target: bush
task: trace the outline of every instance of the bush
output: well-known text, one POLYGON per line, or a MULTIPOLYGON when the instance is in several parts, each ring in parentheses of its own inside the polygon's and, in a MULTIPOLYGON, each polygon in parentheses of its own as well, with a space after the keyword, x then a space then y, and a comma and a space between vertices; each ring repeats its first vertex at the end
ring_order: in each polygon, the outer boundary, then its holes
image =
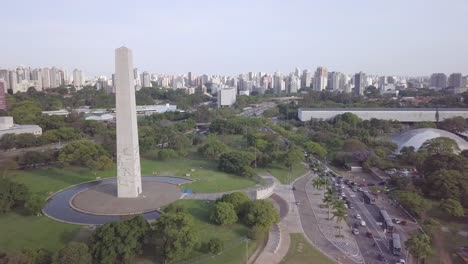
POLYGON ((217 202, 226 202, 232 204, 238 216, 240 216, 239 215, 243 209, 245 204, 249 202, 250 202, 250 198, 244 193, 240 192, 234 192, 232 193, 223 195, 220 199, 217 200, 217 202))
POLYGON ((237 222, 238 218, 235 210, 233 205, 229 203, 223 202, 219 202, 214 205, 214 210, 211 216, 211 222, 212 220, 215 224, 222 225, 228 225, 237 222))
POLYGON ((180 155, 174 150, 172 149, 163 149, 159 151, 157 157, 160 160, 166 160, 176 158, 180 155))
POLYGON ((279 223, 279 216, 278 212, 271 202, 266 200, 257 200, 250 203, 248 207, 246 208, 246 212, 244 218, 245 222, 250 226, 257 226, 263 228, 267 230, 274 224, 279 223))
POLYGON ((209 240, 207 244, 208 251, 213 254, 218 254, 222 252, 224 247, 224 244, 222 240, 218 238, 213 238, 209 240))
POLYGON ((247 234, 247 238, 251 239, 252 240, 260 240, 265 235, 267 230, 264 228, 258 226, 254 226, 248 230, 247 234))

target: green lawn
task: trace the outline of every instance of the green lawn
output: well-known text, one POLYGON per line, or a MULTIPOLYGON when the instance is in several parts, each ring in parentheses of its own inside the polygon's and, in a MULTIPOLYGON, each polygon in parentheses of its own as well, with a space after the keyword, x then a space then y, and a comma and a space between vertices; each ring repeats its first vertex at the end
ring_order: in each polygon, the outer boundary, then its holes
MULTIPOLYGON (((183 185, 181 188, 203 193, 229 191, 255 186, 256 182, 255 180, 242 177, 218 171, 215 163, 199 159, 184 159, 180 158, 166 161, 158 161, 142 159, 141 162, 142 175, 149 175, 172 176, 186 177, 195 181, 189 184, 183 185), (190 173, 190 177, 185 176, 190 173)), ((71 185, 96 179, 96 177, 106 178, 107 177, 115 177, 116 173, 116 168, 103 171, 92 171, 86 168, 72 167, 66 167, 64 168, 46 168, 22 171, 16 171, 8 174, 11 179, 24 184, 34 193, 50 194, 71 185)))
POLYGON ((0 248, 3 249, 42 248, 54 251, 59 249, 66 243, 74 239, 82 227, 75 225, 67 224, 55 221, 45 216, 25 216, 14 213, 9 213, 0 216, 0 248))
POLYGON ((304 238, 303 234, 300 233, 290 234, 291 240, 290 247, 287 254, 283 259, 281 263, 284 264, 303 264, 310 263, 331 264, 336 263, 323 254, 314 247, 304 238))
POLYGON ((289 169, 284 166, 285 165, 279 164, 274 164, 267 168, 257 168, 256 171, 258 173, 267 172, 278 179, 282 184, 287 184, 293 181, 306 173, 307 169, 301 164, 295 165, 292 170, 291 175, 289 175, 289 169))
MULTIPOLYGON (((219 238, 224 241, 224 251, 218 255, 212 255, 201 250, 197 250, 193 252, 189 256, 182 260, 174 261, 174 263, 183 264, 193 264, 197 263, 210 264, 217 264, 221 263, 226 264, 238 264, 245 263, 246 251, 246 246, 248 247, 249 255, 255 251, 256 245, 256 241, 249 241, 247 245, 246 244, 245 239, 248 229, 246 226, 240 224, 236 224, 224 227, 211 224, 209 218, 215 202, 192 200, 180 200, 175 203, 183 206, 194 218, 196 227, 199 232, 202 245, 207 242, 212 238, 219 238)), ((145 258, 145 261, 139 261, 142 263, 149 263, 150 258, 145 258)))

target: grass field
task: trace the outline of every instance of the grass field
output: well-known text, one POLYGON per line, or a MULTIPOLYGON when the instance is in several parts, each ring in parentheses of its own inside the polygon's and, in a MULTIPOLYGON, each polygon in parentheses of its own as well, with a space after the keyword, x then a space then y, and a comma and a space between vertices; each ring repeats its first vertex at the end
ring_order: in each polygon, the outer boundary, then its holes
POLYGON ((8 213, 8 214, 0 216, 0 248, 9 250, 11 249, 34 248, 43 248, 54 251, 62 247, 66 243, 74 239, 82 227, 75 225, 67 224, 55 221, 44 216, 25 216, 14 213, 8 213))
POLYGON ((302 233, 290 234, 291 241, 290 247, 287 254, 281 263, 284 264, 300 264, 313 263, 328 264, 332 264, 336 262, 334 262, 311 245, 309 243, 304 237, 302 233))
POLYGON ((293 181, 303 175, 304 175, 307 170, 306 169, 302 164, 295 165, 292 170, 290 177, 289 174, 289 169, 284 166, 285 165, 279 164, 273 164, 271 167, 267 168, 257 168, 256 171, 258 173, 267 172, 278 179, 282 184, 287 184, 293 181))

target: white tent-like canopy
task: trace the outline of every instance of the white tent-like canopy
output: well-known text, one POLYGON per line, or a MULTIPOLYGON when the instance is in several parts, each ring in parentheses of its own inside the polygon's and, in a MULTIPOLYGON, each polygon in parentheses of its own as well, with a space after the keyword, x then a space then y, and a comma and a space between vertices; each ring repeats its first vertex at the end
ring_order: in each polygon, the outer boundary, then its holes
POLYGON ((398 145, 397 154, 404 147, 410 147, 410 146, 414 147, 416 152, 421 146, 424 142, 431 139, 440 137, 444 137, 452 139, 456 142, 461 150, 468 149, 468 142, 462 138, 450 132, 444 130, 429 128, 421 128, 419 129, 415 129, 403 132, 392 137, 391 140, 394 143, 398 145))

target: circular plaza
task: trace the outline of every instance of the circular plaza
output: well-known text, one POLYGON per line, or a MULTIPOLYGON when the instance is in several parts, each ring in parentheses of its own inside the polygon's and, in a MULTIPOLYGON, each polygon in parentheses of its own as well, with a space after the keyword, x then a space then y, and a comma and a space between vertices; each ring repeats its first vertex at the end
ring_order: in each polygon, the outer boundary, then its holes
POLYGON ((49 198, 46 205, 43 210, 44 214, 56 220, 70 223, 88 225, 100 225, 108 222, 121 220, 129 216, 140 214, 144 216, 146 220, 153 220, 159 217, 160 213, 160 208, 177 200, 182 196, 182 192, 178 186, 192 181, 176 177, 152 177, 142 177, 142 194, 136 198, 117 198, 117 182, 116 178, 112 178, 83 183, 65 189, 56 193, 49 198))

